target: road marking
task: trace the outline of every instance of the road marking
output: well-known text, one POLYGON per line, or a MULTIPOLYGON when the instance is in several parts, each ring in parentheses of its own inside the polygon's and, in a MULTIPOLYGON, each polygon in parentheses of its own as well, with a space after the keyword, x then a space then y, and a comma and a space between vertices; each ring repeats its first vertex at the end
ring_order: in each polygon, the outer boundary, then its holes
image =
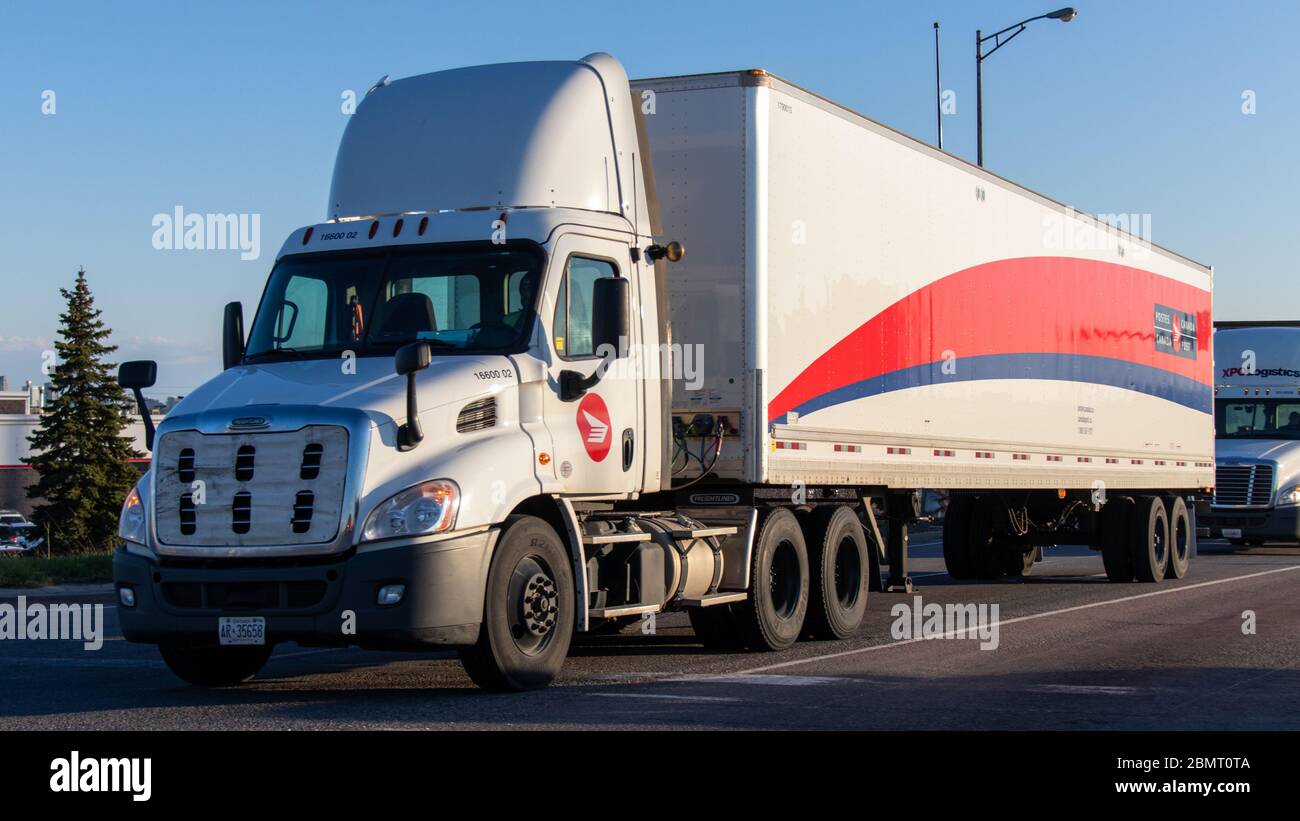
MULTIPOLYGON (((1290 571, 1300 570, 1300 565, 1290 565, 1264 571, 1177 587, 1163 589, 1141 594, 1080 605, 998 621, 988 627, 998 627, 1116 604, 1172 594, 1290 571)), ((959 631, 953 630, 938 637, 919 637, 844 651, 761 666, 718 676, 744 676, 888 649, 912 644, 937 638, 954 638, 959 631)))
POLYGON ((719 677, 709 676, 689 676, 669 680, 695 683, 705 680, 718 683, 749 685, 798 686, 836 684, 844 683, 844 678, 818 676, 778 675, 723 675, 719 677))
POLYGON ((1142 688, 1127 686, 1082 685, 1049 684, 1027 688, 1031 692, 1038 692, 1058 694, 1071 694, 1126 695, 1139 692, 1142 688))
POLYGON ((587 695, 603 697, 626 698, 681 701, 700 702, 738 702, 742 699, 725 697, 693 696, 664 694, 636 693, 594 692, 587 695))

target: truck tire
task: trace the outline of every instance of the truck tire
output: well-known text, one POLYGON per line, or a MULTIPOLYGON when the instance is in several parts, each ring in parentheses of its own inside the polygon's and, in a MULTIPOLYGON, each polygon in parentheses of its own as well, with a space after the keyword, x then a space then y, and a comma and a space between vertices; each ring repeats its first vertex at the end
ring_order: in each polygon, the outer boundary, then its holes
POLYGON ((806 521, 805 536, 809 552, 810 593, 804 633, 813 638, 832 640, 846 639, 857 633, 866 615, 870 561, 867 542, 860 521, 852 508, 845 506, 818 508, 806 521))
POLYGON ((1033 547, 1026 551, 1017 546, 1008 546, 1005 567, 1005 575, 1014 578, 1022 578, 1030 575, 1038 555, 1038 547, 1033 547))
POLYGON ((999 580, 1004 574, 1007 548, 1001 540, 997 539, 994 530, 995 518, 1001 506, 996 499, 980 498, 975 503, 971 513, 968 544, 970 564, 974 577, 983 580, 999 580))
POLYGON ((751 650, 764 651, 786 649, 795 643, 801 632, 807 610, 809 594, 809 566, 804 536, 795 515, 789 509, 779 508, 768 514, 756 538, 750 576, 750 598, 734 608, 747 645, 751 650))
POLYGON ((494 550, 485 590, 483 618, 477 643, 460 651, 461 661, 471 679, 483 689, 500 692, 529 690, 547 686, 560 671, 572 639, 575 621, 575 596, 569 555, 558 535, 546 522, 533 516, 517 515, 507 517, 494 550))
POLYGON ((1167 575, 1175 579, 1184 578, 1189 572, 1195 537, 1191 524, 1191 518, 1185 500, 1181 497, 1166 497, 1165 502, 1168 517, 1169 535, 1169 559, 1167 575))
POLYGON ((973 500, 970 496, 958 495, 950 499, 944 519, 943 530, 943 552, 946 569, 949 576, 955 580, 963 580, 972 578, 974 574, 971 562, 969 532, 973 500))
POLYGON ((1143 496, 1136 499, 1136 509, 1130 524, 1129 552, 1135 576, 1139 582, 1153 583, 1161 581, 1165 576, 1169 562, 1169 519, 1161 497, 1143 496))
POLYGON ((168 667, 177 677, 190 684, 202 687, 216 687, 233 686, 250 680, 262 669, 272 653, 275 645, 247 646, 224 646, 207 642, 179 640, 160 643, 159 649, 163 659, 168 667))
POLYGON ((722 604, 709 607, 695 607, 687 608, 689 619, 696 636, 705 648, 711 650, 735 650, 744 648, 745 641, 735 615, 731 612, 731 605, 722 604))
POLYGON ((1133 514, 1134 503, 1131 499, 1124 497, 1110 499, 1104 506, 1099 516, 1101 549, 1103 563, 1108 580, 1112 582, 1126 583, 1133 581, 1134 573, 1128 545, 1129 537, 1129 524, 1133 514))

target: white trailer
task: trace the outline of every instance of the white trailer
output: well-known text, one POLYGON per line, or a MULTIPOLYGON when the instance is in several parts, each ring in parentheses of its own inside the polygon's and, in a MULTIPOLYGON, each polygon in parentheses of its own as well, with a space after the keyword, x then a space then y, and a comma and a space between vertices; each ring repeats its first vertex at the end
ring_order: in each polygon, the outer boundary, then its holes
MULTIPOLYGON (((115 568, 125 637, 159 644, 172 670, 193 683, 234 683, 255 674, 277 641, 376 647, 456 645, 473 679, 495 690, 542 686, 557 673, 574 632, 684 608, 705 645, 784 650, 805 633, 840 640, 858 631, 887 549, 891 589, 907 590, 906 539, 921 487, 950 490, 944 550, 954 578, 1026 574, 1041 546, 1065 541, 1098 547, 1111 579, 1154 581, 1186 573, 1195 538, 1187 501, 1212 484, 1210 353, 1211 270, 1062 206, 758 70, 630 82, 614 58, 594 54, 580 61, 495 65, 441 72, 376 85, 348 124, 336 162, 326 222, 296 230, 284 243, 248 335, 237 303, 226 307, 225 372, 189 395, 158 429, 154 466, 126 504, 115 568)), ((137 390, 153 380, 153 363, 127 363, 120 381, 137 390)))

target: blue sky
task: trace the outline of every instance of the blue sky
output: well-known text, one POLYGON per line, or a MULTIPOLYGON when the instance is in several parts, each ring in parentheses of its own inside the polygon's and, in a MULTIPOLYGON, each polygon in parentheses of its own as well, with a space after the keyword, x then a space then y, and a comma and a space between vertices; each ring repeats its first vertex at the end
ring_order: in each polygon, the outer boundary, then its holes
MULTIPOLYGON (((296 227, 323 219, 335 147, 346 123, 341 96, 349 88, 360 95, 376 80, 483 62, 575 58, 600 49, 621 58, 632 77, 762 67, 926 141, 934 138, 933 21, 943 26, 943 86, 956 92, 957 114, 945 118, 945 148, 967 159, 975 158, 973 36, 1055 8, 1059 0, 964 2, 659 2, 652 4, 530 2, 61 4, 59 9, 3 0, 0 13, 0 370, 14 382, 40 378, 41 351, 51 347, 61 306, 59 292, 83 265, 124 357, 160 360, 159 394, 187 392, 218 369, 221 305, 237 298, 250 316, 281 240, 296 227), (162 251, 152 248, 153 218, 180 205, 188 212, 261 214, 261 257, 242 261, 238 251, 162 251), (42 94, 54 91, 55 114, 42 114, 42 94)), ((1300 289, 1288 249, 1295 235, 1293 197, 1300 183, 1293 141, 1300 132, 1300 2, 1078 0, 1079 18, 1068 24, 1041 20, 985 64, 986 163, 991 169, 1087 212, 1152 214, 1153 240, 1216 267, 1216 313, 1221 318, 1300 318, 1300 289), (1241 112, 1245 91, 1254 92, 1255 114, 1241 112)))

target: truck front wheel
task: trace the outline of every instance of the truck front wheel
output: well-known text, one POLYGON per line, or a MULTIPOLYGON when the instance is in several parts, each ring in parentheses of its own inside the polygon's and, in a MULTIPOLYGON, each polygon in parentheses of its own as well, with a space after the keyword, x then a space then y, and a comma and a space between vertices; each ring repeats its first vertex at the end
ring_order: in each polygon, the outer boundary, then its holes
POLYGON ((484 689, 495 691, 522 691, 547 686, 559 672, 566 657, 574 629, 575 594, 568 554, 555 531, 543 520, 530 516, 508 516, 496 545, 485 590, 484 613, 477 644, 460 651, 461 661, 472 680, 484 689))
POLYGON ((212 643, 177 640, 160 644, 159 649, 163 659, 168 667, 177 677, 190 684, 203 687, 233 686, 250 680, 262 669, 274 649, 273 645, 249 646, 224 646, 212 643))

